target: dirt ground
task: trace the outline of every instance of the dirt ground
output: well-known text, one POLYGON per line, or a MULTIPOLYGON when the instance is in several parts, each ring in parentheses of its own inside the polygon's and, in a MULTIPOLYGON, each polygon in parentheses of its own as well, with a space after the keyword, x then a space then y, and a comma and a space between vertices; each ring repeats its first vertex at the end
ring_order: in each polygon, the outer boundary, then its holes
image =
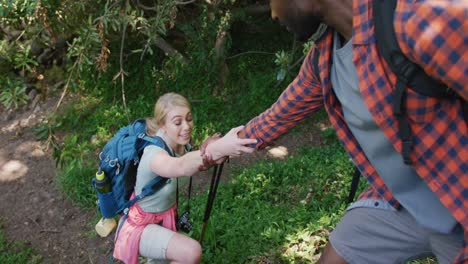
POLYGON ((47 151, 44 142, 38 142, 31 128, 42 120, 47 112, 51 110, 54 105, 55 100, 51 100, 33 108, 12 113, 3 113, 0 122, 0 200, 0 217, 7 238, 26 241, 34 251, 41 255, 44 263, 108 263, 107 255, 111 247, 112 240, 99 238, 91 234, 92 228, 90 221, 94 212, 87 212, 75 206, 58 191, 55 182, 56 171, 54 162, 50 157, 50 151, 47 151))
MULTIPOLYGON (((107 239, 96 236, 94 232, 93 211, 86 211, 75 206, 60 193, 55 184, 56 170, 55 165, 44 143, 37 140, 31 128, 43 120, 46 113, 50 112, 57 101, 53 99, 33 107, 30 106, 25 110, 0 114, 0 222, 8 239, 25 241, 38 254, 42 257, 43 263, 109 263, 113 242, 113 233, 107 239)), ((294 153, 294 149, 300 145, 315 145, 320 144, 319 129, 326 124, 315 124, 309 129, 303 129, 303 133, 292 133, 284 137, 277 142, 278 147, 265 150, 234 160, 225 168, 223 176, 228 175, 230 166, 241 166, 255 161, 259 159, 279 158, 289 150, 289 154, 294 153)), ((207 173, 196 175, 194 181, 197 188, 204 188, 209 179, 207 173)))

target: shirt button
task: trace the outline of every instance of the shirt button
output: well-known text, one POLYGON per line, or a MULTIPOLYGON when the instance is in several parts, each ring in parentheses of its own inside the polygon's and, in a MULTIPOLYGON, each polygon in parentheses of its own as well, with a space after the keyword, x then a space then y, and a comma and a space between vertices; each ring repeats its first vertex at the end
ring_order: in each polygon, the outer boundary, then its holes
POLYGON ((374 205, 374 206, 378 207, 376 206, 379 206, 379 202, 375 202, 374 205))

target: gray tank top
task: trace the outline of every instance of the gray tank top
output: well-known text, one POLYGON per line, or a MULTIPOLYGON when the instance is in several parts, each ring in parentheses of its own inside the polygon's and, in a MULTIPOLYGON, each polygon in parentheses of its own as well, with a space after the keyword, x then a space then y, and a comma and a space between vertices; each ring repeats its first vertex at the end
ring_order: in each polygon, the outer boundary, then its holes
POLYGON ((364 102, 360 93, 358 76, 352 60, 353 53, 352 48, 352 40, 350 40, 342 47, 336 32, 334 37, 333 58, 331 72, 331 81, 333 89, 342 106, 344 117, 346 122, 365 154, 394 196, 421 225, 436 231, 444 233, 450 233, 457 223, 447 208, 443 206, 437 197, 411 167, 404 164, 401 156, 393 147, 391 143, 376 124, 364 102))
MULTIPOLYGON (((141 200, 137 202, 144 212, 158 213, 165 211, 171 207, 176 203, 176 198, 177 178, 169 178, 164 187, 154 194, 150 196, 145 197, 141 200)), ((152 157, 153 159, 154 154, 160 151, 166 151, 159 147, 154 145, 150 145, 145 148, 140 161, 137 172, 137 177, 135 187, 135 192, 137 195, 142 192, 142 188, 158 175, 151 171, 150 164, 152 157)), ((157 135, 164 139, 163 135, 158 132, 157 135)), ((189 178, 187 177, 178 177, 181 178, 189 178)))

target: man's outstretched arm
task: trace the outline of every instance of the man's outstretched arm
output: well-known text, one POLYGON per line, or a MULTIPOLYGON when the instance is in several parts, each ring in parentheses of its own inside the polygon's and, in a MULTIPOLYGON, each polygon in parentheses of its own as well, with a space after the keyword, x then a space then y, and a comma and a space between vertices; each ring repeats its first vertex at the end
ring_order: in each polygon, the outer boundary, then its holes
POLYGON ((305 59, 300 69, 299 73, 296 77, 283 92, 274 104, 268 109, 248 122, 244 129, 239 132, 238 136, 242 138, 253 138, 257 139, 256 148, 262 148, 269 144, 298 124, 311 114, 315 112, 323 106, 323 97, 321 87, 318 78, 314 75, 313 56, 314 49, 311 49, 305 59))

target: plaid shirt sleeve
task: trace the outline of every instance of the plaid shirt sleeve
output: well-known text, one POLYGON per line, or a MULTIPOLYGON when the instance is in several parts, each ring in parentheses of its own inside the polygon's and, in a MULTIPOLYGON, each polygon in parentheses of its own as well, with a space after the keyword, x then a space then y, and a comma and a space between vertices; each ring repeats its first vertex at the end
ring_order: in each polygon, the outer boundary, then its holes
POLYGON ((398 17, 395 20, 395 29, 402 51, 412 60, 421 66, 427 74, 443 82, 453 89, 462 97, 468 101, 468 1, 452 1, 426 0, 424 1, 399 1, 396 13, 398 17))
POLYGON ((271 143, 280 136, 285 133, 323 106, 323 97, 321 87, 317 76, 314 76, 313 63, 313 54, 315 50, 313 47, 308 53, 301 67, 298 75, 289 85, 274 104, 268 109, 258 116, 254 118, 245 126, 244 131, 247 138, 256 138, 258 142, 256 148, 262 148, 271 143))

